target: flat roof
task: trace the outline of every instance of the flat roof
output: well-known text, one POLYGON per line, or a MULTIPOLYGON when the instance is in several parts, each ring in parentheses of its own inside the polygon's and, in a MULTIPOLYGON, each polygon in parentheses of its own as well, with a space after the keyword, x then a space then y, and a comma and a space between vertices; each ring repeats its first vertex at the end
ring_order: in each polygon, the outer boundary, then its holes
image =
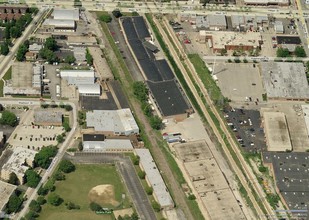
POLYGON ((12 66, 12 86, 15 87, 32 87, 32 84, 33 66, 31 63, 27 62, 14 62, 12 66))
POLYGON ((97 42, 95 37, 91 36, 81 36, 73 35, 69 35, 67 40, 68 44, 85 44, 83 45, 90 44, 96 44, 97 42))
POLYGON ((54 10, 52 14, 52 15, 54 18, 55 19, 69 20, 73 20, 78 21, 79 19, 79 9, 54 9, 54 10))
POLYGON ((264 120, 264 124, 268 151, 277 151, 277 152, 281 151, 292 150, 292 147, 285 115, 284 113, 280 112, 264 112, 263 114, 264 120))
POLYGON ((153 189, 153 192, 159 203, 161 207, 175 206, 174 205, 174 203, 163 180, 155 162, 149 150, 147 149, 135 149, 136 154, 140 157, 140 163, 142 166, 146 174, 146 177, 150 183, 153 189))
POLYGON ((101 49, 96 47, 88 47, 88 50, 91 55, 92 55, 93 59, 94 66, 96 70, 97 73, 99 73, 101 79, 113 79, 114 77, 103 54, 101 49))
POLYGON ((134 26, 132 19, 129 17, 124 17, 126 18, 121 18, 122 22, 122 25, 126 34, 126 38, 129 40, 133 39, 137 39, 139 38, 137 34, 137 32, 134 26))
POLYGON ((78 85, 89 84, 94 85, 95 75, 93 70, 61 70, 60 72, 60 76, 68 81, 68 84, 73 85, 78 85))
POLYGON ((156 52, 158 49, 159 48, 152 43, 148 41, 144 41, 142 44, 147 48, 153 52, 156 52))
POLYGON ((101 93, 101 88, 100 84, 96 83, 94 84, 82 84, 77 86, 78 88, 79 93, 82 94, 91 94, 100 95, 101 93))
POLYGON ((263 152, 263 163, 271 163, 273 168, 274 173, 277 187, 288 206, 288 209, 299 210, 308 210, 309 198, 309 181, 308 177, 309 169, 309 152, 288 152, 290 153, 282 152, 278 153, 272 152, 263 152))
POLYGON ((3 209, 7 203, 10 197, 17 187, 17 186, 10 184, 0 180, 0 210, 4 210, 3 209))
POLYGON ((15 147, 13 151, 13 153, 6 163, 3 165, 2 170, 5 170, 9 172, 14 172, 17 176, 20 175, 24 175, 24 174, 29 168, 28 166, 24 165, 25 161, 33 161, 35 156, 37 152, 33 150, 22 147, 15 147))
POLYGON ((296 36, 276 36, 277 42, 279 44, 301 44, 301 41, 300 37, 296 36))
POLYGON ((306 71, 303 63, 276 62, 262 62, 260 66, 261 66, 261 72, 265 89, 268 97, 277 98, 303 98, 301 99, 309 98, 309 87, 308 82, 306 76, 306 71))
POLYGON ((61 111, 49 110, 35 110, 34 115, 34 122, 35 124, 48 123, 56 123, 54 124, 62 123, 62 115, 63 115, 61 111))
POLYGON ((289 0, 244 0, 244 3, 247 4, 289 4, 289 0))
POLYGON ((155 82, 147 81, 147 84, 150 90, 150 91, 158 105, 160 111, 163 116, 169 116, 181 114, 185 114, 191 107, 189 106, 188 102, 185 97, 185 94, 179 89, 181 88, 179 84, 174 80, 168 80, 170 81, 155 82))
POLYGON ((98 151, 102 152, 107 151, 111 151, 116 150, 114 151, 121 150, 133 150, 133 147, 131 141, 128 139, 106 139, 103 141, 84 141, 83 144, 83 151, 98 151))
POLYGON ((226 18, 225 15, 216 15, 210 14, 208 15, 207 16, 207 21, 210 27, 211 26, 227 26, 226 18))
POLYGON ((47 25, 52 26, 66 28, 74 28, 75 26, 75 21, 73 20, 68 20, 52 19, 46 19, 43 24, 43 25, 47 25))
POLYGON ((104 141, 105 139, 105 135, 99 134, 83 134, 83 141, 104 141))
POLYGON ((138 133, 139 129, 137 124, 130 109, 126 108, 127 109, 111 110, 95 110, 91 112, 86 112, 86 117, 87 127, 94 127, 95 131, 106 131, 106 132, 110 131, 124 133, 133 131, 134 133, 138 133))
POLYGON ((147 25, 143 17, 141 16, 133 16, 135 17, 131 17, 131 18, 133 21, 135 28, 136 31, 139 38, 141 39, 150 38, 150 36, 147 25))
POLYGON ((223 50, 227 45, 236 46, 246 46, 259 47, 260 45, 259 41, 261 40, 261 36, 260 32, 252 32, 248 33, 244 32, 236 32, 224 31, 212 32, 208 31, 207 30, 206 35, 212 36, 212 39, 213 47, 218 49, 222 48, 223 50))

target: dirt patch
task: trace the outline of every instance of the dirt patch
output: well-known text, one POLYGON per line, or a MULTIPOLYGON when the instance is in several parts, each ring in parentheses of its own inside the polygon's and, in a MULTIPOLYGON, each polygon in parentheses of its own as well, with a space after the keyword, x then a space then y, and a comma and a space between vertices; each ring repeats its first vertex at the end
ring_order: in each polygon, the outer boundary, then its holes
POLYGON ((133 209, 131 208, 126 208, 128 209, 117 210, 113 212, 116 219, 117 218, 120 216, 124 217, 126 215, 131 216, 133 213, 133 209))
POLYGON ((118 203, 115 198, 114 187, 113 185, 105 184, 103 185, 99 185, 94 187, 89 191, 88 196, 90 202, 94 202, 98 204, 103 206, 109 204, 116 207, 117 206, 119 205, 119 201, 118 203))

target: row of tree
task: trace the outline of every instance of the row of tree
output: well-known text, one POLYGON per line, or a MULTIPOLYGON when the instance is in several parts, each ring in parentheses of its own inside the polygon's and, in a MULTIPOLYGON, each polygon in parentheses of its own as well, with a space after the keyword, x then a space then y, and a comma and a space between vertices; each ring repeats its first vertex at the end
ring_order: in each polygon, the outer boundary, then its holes
MULTIPOLYGON (((278 48, 276 53, 277 57, 291 57, 291 55, 290 51, 286 48, 278 48)), ((301 46, 296 46, 295 50, 294 51, 294 55, 297 57, 305 57, 307 56, 305 51, 303 47, 301 46)))

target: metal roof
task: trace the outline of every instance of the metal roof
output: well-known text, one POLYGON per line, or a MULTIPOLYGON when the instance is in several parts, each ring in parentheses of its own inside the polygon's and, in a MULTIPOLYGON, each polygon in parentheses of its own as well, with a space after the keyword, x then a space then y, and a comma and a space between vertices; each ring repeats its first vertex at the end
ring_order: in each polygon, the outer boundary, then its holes
POLYGON ((79 19, 79 9, 54 9, 53 13, 52 15, 54 19, 71 20, 73 20, 78 21, 79 19))
POLYGON ((74 28, 75 26, 75 21, 73 20, 69 20, 53 19, 46 19, 43 24, 43 25, 47 25, 52 26, 66 28, 74 28))
POLYGON ((78 85, 78 89, 80 94, 95 94, 100 95, 101 93, 101 89, 100 85, 95 83, 96 84, 84 84, 78 85))

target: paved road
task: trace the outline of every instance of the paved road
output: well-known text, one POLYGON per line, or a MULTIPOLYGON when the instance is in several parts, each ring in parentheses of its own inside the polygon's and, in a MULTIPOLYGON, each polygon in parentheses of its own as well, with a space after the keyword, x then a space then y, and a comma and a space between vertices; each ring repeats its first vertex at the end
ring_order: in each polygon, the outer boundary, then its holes
POLYGON ((121 154, 113 153, 115 154, 109 153, 75 153, 75 155, 73 156, 67 154, 65 157, 76 163, 116 163, 118 169, 126 185, 130 195, 136 208, 139 215, 142 220, 156 220, 155 214, 148 199, 146 194, 136 173, 131 161, 128 157, 125 157, 121 154))
MULTIPOLYGON (((67 148, 70 144, 72 140, 77 127, 77 109, 75 103, 70 102, 66 102, 66 104, 70 104, 72 106, 73 116, 73 125, 71 130, 67 136, 64 142, 60 146, 57 154, 53 160, 50 166, 43 175, 41 180, 37 187, 33 190, 31 196, 29 196, 27 201, 23 204, 23 209, 18 213, 17 218, 18 220, 22 217, 27 213, 29 205, 32 200, 36 198, 38 189, 45 183, 54 171, 58 164, 61 160, 65 153, 67 148)), ((25 99, 19 100, 15 99, 1 98, 0 101, 2 104, 13 105, 40 105, 40 101, 37 101, 37 99, 25 99)), ((60 104, 60 102, 56 102, 56 104, 60 104)), ((46 103, 50 103, 48 100, 46 103)))
POLYGON ((127 186, 129 192, 131 196, 141 220, 156 220, 156 217, 154 212, 150 204, 146 194, 136 173, 132 163, 129 158, 125 157, 121 162, 117 163, 117 166, 127 186))

